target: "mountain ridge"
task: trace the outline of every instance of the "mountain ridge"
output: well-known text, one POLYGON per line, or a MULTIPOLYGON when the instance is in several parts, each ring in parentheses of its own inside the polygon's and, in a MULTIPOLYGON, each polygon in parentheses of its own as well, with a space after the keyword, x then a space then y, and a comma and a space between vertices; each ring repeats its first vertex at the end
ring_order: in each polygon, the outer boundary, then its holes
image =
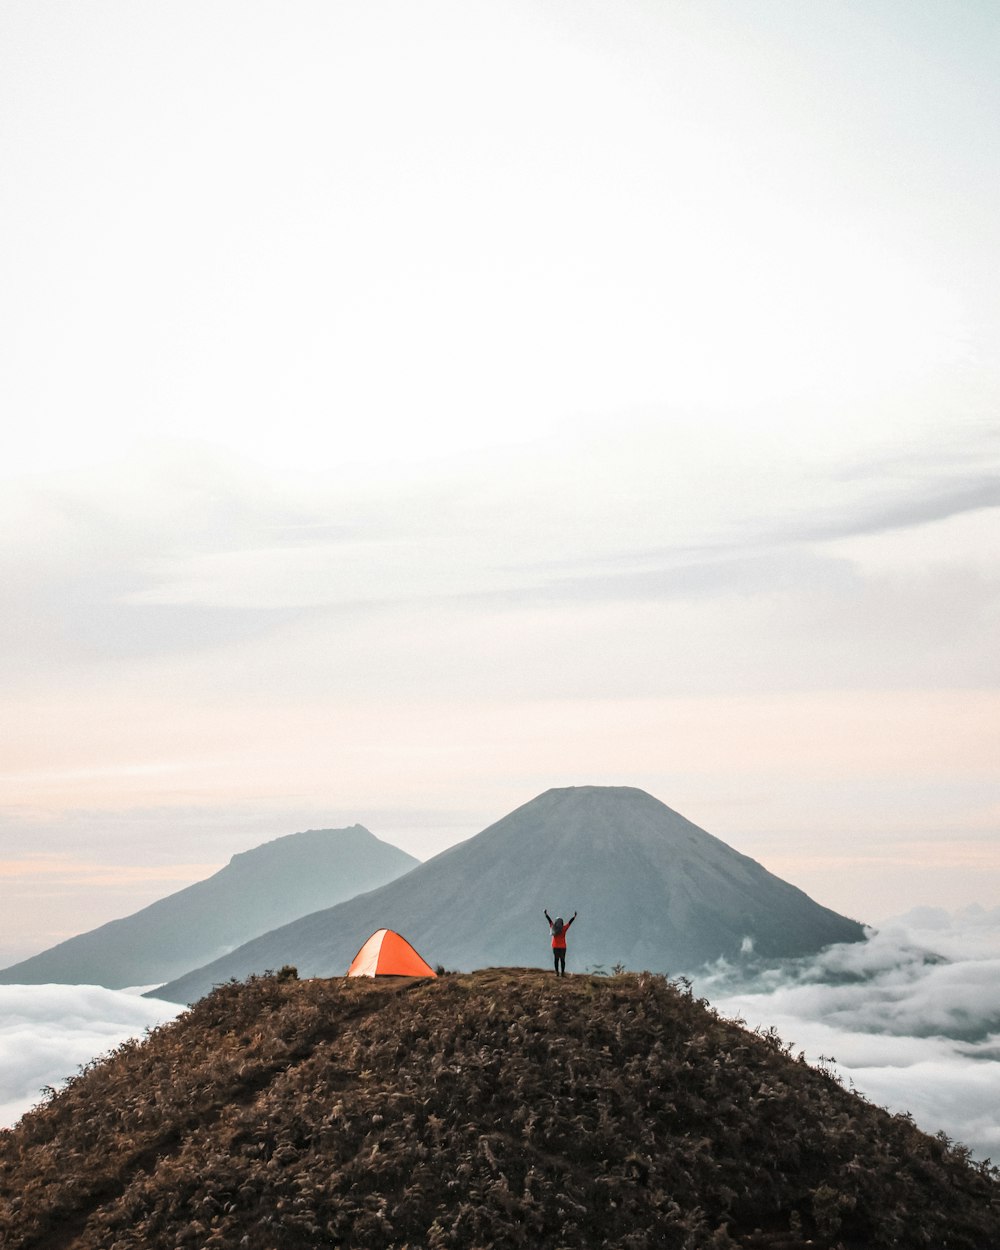
POLYGON ((69 939, 0 971, 0 984, 29 983, 99 984, 114 989, 165 982, 200 961, 213 959, 267 930, 381 885, 418 864, 418 860, 357 824, 340 829, 308 830, 281 836, 234 855, 222 869, 137 911, 69 939))

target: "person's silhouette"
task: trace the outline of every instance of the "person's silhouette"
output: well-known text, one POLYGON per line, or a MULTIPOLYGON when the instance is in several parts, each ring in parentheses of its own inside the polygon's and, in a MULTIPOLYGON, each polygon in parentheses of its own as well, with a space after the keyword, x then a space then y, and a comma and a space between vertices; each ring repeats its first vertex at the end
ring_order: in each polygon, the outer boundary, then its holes
POLYGON ((544 914, 549 924, 551 937, 551 943, 554 960, 555 972, 557 976, 565 976, 566 948, 566 933, 578 914, 575 910, 569 921, 564 922, 562 917, 558 917, 553 921, 546 908, 544 914))

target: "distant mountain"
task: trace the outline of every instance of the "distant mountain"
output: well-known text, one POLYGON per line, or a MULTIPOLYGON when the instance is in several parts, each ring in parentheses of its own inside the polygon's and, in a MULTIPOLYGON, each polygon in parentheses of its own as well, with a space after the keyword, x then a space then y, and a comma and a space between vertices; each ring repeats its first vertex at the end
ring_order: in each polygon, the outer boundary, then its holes
POLYGON ((809 954, 831 943, 862 940, 863 926, 815 903, 807 895, 701 829, 647 793, 634 788, 585 786, 547 791, 467 841, 449 849, 380 890, 305 917, 265 935, 163 987, 157 995, 176 1002, 191 1002, 220 982, 292 963, 303 976, 341 975, 369 933, 383 926, 400 931, 430 963, 461 970, 503 965, 536 966, 549 963, 548 930, 543 913, 580 916, 569 934, 569 970, 615 965, 674 973, 692 971, 711 961, 754 956, 768 959, 809 954))
POLYGON ((97 984, 113 989, 164 982, 196 965, 221 956, 263 932, 391 881, 420 862, 357 825, 340 830, 311 830, 282 837, 235 856, 221 871, 127 916, 70 939, 0 972, 0 984, 36 983, 97 984))
POLYGON ((797 1060, 774 1034, 750 1033, 656 975, 568 976, 562 981, 538 970, 498 969, 425 980, 297 980, 285 973, 222 986, 177 1020, 95 1062, 0 1138, 0 1244, 12 1250, 105 1250, 109 1247, 313 1250, 339 1246, 355 1250, 628 1248, 632 1250, 929 1250, 988 1250, 1000 1246, 1000 1181, 994 1169, 971 1163, 966 1152, 845 1090, 831 1073, 797 1060))

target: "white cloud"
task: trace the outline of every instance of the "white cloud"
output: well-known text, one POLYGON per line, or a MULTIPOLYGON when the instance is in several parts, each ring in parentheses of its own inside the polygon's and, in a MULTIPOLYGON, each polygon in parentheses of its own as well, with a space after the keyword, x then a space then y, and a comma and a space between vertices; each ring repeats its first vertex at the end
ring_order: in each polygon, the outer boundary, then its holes
POLYGON ((0 1126, 9 1126, 44 1097, 41 1091, 46 1086, 58 1088, 76 1069, 124 1041, 175 1017, 183 1008, 178 1005, 94 986, 40 985, 0 985, 0 1126))
POLYGON ((793 961, 759 974, 750 984, 741 986, 733 969, 723 969, 698 981, 698 988, 723 1015, 743 1019, 751 1028, 775 1028, 785 1041, 815 1064, 822 1063, 869 1100, 897 1112, 909 1112, 924 1132, 943 1132, 972 1148, 979 1157, 996 1157, 1000 1152, 1000 912, 971 908, 951 915, 939 909, 923 909, 884 926, 864 944, 832 947, 811 960, 793 961))

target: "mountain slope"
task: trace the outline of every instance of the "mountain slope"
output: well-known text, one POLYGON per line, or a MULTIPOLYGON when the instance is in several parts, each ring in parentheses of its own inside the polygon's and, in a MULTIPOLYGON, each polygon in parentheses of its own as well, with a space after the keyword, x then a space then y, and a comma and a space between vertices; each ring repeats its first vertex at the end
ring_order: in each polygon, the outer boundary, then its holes
POLYGON ((92 1066, 0 1140, 0 1243, 11 1250, 172 1250, 186 1246, 230 1250, 310 1250, 323 1245, 375 1250, 495 1248, 673 1250, 922 1248, 981 1250, 1000 1245, 1000 1186, 995 1169, 970 1165, 965 1153, 845 1091, 832 1077, 793 1058, 772 1035, 751 1034, 658 977, 640 973, 610 978, 504 969, 424 980, 302 982, 274 976, 223 986, 181 1018, 92 1066))
POLYGON ((464 843, 451 848, 378 891, 306 917, 260 937, 228 955, 161 988, 160 997, 188 1003, 221 981, 292 963, 304 976, 342 974, 369 933, 382 926, 399 930, 429 962, 465 970, 481 966, 548 964, 548 930, 542 913, 580 916, 569 934, 569 968, 624 966, 677 973, 720 958, 737 959, 748 944, 763 958, 803 955, 835 942, 862 940, 862 926, 812 902, 805 894, 705 832, 645 792, 631 787, 581 787, 549 790, 464 843))
POLYGON ((0 983, 99 984, 113 989, 161 982, 236 947, 255 935, 383 884, 413 868, 419 861, 357 825, 341 830, 312 830, 282 837, 232 857, 229 864, 209 878, 167 896, 133 914, 63 942, 0 972, 0 983))

